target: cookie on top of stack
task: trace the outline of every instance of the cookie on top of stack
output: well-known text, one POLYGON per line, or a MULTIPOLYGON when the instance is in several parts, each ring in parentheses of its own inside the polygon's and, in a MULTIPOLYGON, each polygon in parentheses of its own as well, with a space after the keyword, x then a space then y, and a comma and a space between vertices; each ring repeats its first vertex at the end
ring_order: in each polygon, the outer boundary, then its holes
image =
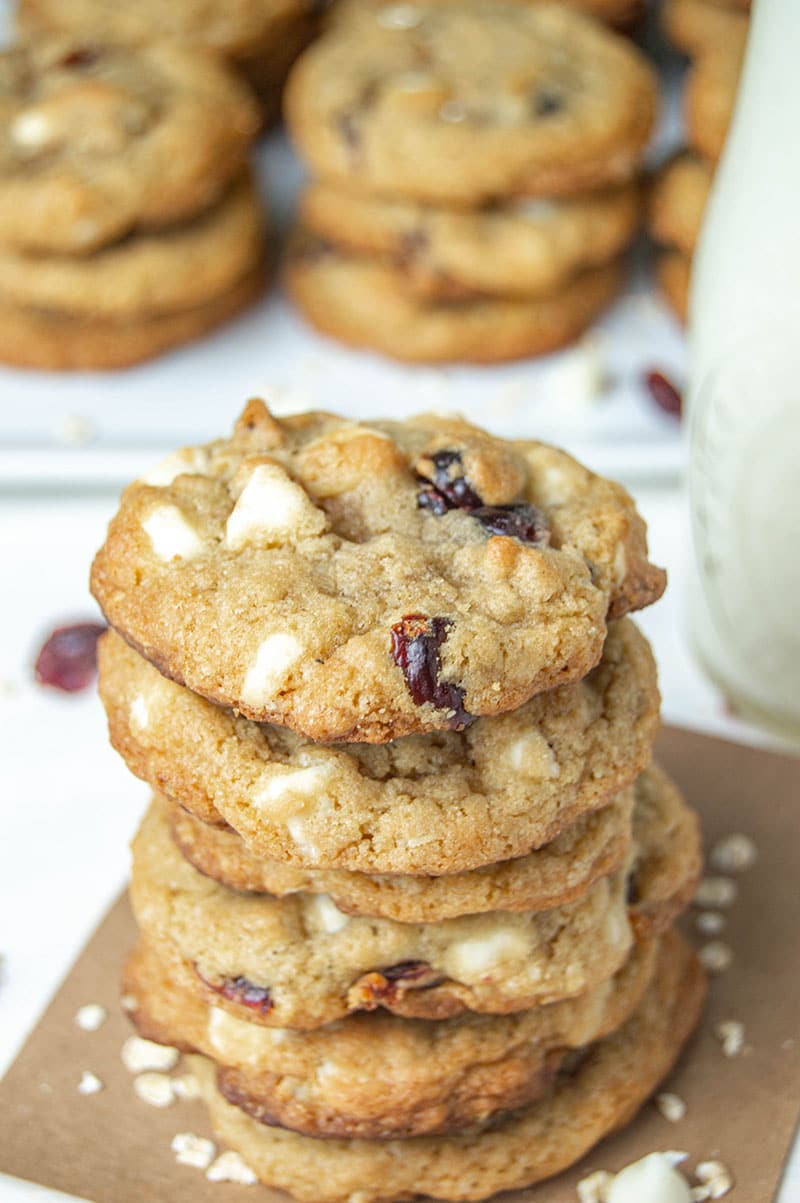
POLYGON ((259 120, 249 91, 213 58, 163 43, 140 48, 54 37, 16 46, 0 54, 0 360, 21 366, 51 369, 118 367, 137 362, 199 335, 229 318, 259 294, 264 282, 264 222, 246 157, 259 120))
POLYGON ((543 443, 501 441, 460 420, 431 417, 365 424, 316 413, 276 420, 261 402, 250 402, 229 439, 178 452, 127 490, 92 569, 92 588, 112 626, 100 644, 100 687, 114 747, 157 792, 133 844, 132 901, 141 935, 123 977, 132 1018, 141 1034, 190 1053, 215 1128, 266 1184, 286 1189, 303 1203, 376 1203, 422 1195, 468 1201, 531 1184, 570 1165, 638 1109, 668 1072, 697 1018, 705 987, 696 960, 670 925, 692 894, 701 867, 697 822, 675 787, 650 758, 660 709, 655 667, 647 643, 626 614, 659 598, 665 576, 648 562, 643 524, 626 493, 543 443))
POLYGON ((248 82, 257 95, 264 124, 270 124, 279 116, 281 92, 289 67, 317 30, 319 0, 196 0, 138 0, 133 4, 120 4, 102 0, 20 0, 17 20, 24 35, 35 38, 52 33, 62 33, 74 37, 142 46, 158 38, 220 55, 248 82))
POLYGON ((299 223, 285 266, 288 291, 306 318, 320 330, 347 343, 373 349, 400 360, 493 362, 548 352, 576 338, 618 292, 624 274, 621 257, 638 227, 639 203, 636 176, 657 110, 657 86, 648 62, 630 42, 571 6, 488 0, 415 0, 409 4, 354 0, 334 11, 325 34, 298 59, 287 84, 284 110, 292 139, 313 175, 300 201, 299 223))
POLYGON ((732 115, 747 42, 749 0, 667 0, 663 13, 663 27, 668 38, 693 60, 687 77, 684 95, 684 114, 688 146, 663 167, 652 186, 648 209, 648 230, 660 248, 657 264, 658 281, 666 298, 680 320, 686 322, 691 266, 715 170, 724 146, 732 115))

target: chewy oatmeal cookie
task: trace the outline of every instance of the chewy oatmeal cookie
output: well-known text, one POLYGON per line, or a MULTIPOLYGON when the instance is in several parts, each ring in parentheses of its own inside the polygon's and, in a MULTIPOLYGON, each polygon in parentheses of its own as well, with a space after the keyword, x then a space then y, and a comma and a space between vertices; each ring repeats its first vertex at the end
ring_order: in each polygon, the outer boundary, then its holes
POLYGON ((267 1122, 316 1136, 388 1139, 454 1131, 481 1125, 501 1111, 525 1105, 545 1092, 566 1052, 587 1045, 619 1027, 640 1003, 656 963, 658 940, 634 948, 624 966, 612 978, 579 997, 507 1016, 466 1015, 439 1021, 405 1019, 385 1013, 355 1015, 313 1031, 268 1028, 237 1017, 199 997, 190 972, 177 957, 161 959, 145 941, 129 956, 123 977, 123 990, 137 1002, 129 1016, 143 1037, 208 1056, 220 1064, 219 1084, 226 1096, 267 1122))
POLYGON ((261 1123, 226 1101, 216 1088, 214 1064, 202 1058, 192 1059, 217 1134, 241 1155, 265 1184, 289 1190, 300 1203, 387 1203, 414 1198, 418 1193, 456 1203, 479 1200, 506 1190, 523 1188, 566 1169, 591 1149, 601 1138, 629 1121, 668 1073, 697 1021, 705 992, 705 979, 696 959, 683 938, 672 932, 663 942, 655 975, 637 1011, 616 1033, 590 1047, 578 1064, 558 1075, 553 1089, 543 1098, 518 1111, 483 1133, 444 1137, 424 1136, 404 1143, 357 1140, 318 1140, 261 1123))
MULTIPOLYGON (((314 745, 284 728, 255 723, 211 703, 161 675, 112 631, 101 639, 98 652, 100 693, 108 716, 111 740, 132 771, 169 799, 209 824, 228 824, 239 833, 249 854, 291 869, 357 870, 364 874, 450 874, 451 884, 443 889, 431 881, 426 892, 446 907, 463 896, 451 876, 525 854, 547 843, 631 783, 649 759, 658 721, 659 701, 655 665, 648 644, 629 619, 611 622, 600 665, 582 680, 539 695, 514 712, 479 720, 463 731, 404 737, 387 744, 314 745)), ((381 891, 382 905, 401 906, 399 890, 381 891)))
POLYGON ((656 79, 646 59, 630 43, 584 15, 556 3, 530 6, 493 0, 462 0, 460 4, 417 3, 412 22, 387 24, 382 6, 367 20, 337 22, 296 62, 286 87, 285 110, 292 138, 316 175, 358 191, 468 207, 511 195, 552 196, 570 195, 632 178, 653 127, 658 99, 656 79))
POLYGON ((586 675, 601 657, 607 619, 655 601, 664 588, 664 574, 647 561, 644 525, 625 491, 584 469, 564 453, 540 443, 497 439, 460 420, 428 416, 397 422, 354 423, 325 414, 298 415, 278 422, 261 402, 252 402, 241 416, 231 439, 184 451, 127 490, 92 569, 92 589, 111 625, 169 677, 258 721, 277 722, 317 740, 386 741, 407 734, 467 727, 476 716, 514 709, 539 692, 586 675))
POLYGON ((165 44, 134 48, 57 37, 19 45, 0 54, 0 241, 24 250, 68 255, 86 254, 137 229, 153 229, 191 218, 216 201, 241 168, 258 125, 258 115, 249 91, 212 58, 165 44))
POLYGON ((641 938, 660 932, 697 881, 697 863, 685 854, 684 843, 654 824, 654 846, 637 847, 635 863, 597 881, 576 901, 550 910, 518 913, 492 912, 419 925, 345 914, 325 895, 294 894, 283 898, 232 891, 199 873, 183 858, 170 837, 168 814, 155 799, 134 842, 131 897, 138 924, 156 950, 168 949, 194 971, 198 993, 237 1014, 271 1026, 317 1027, 355 1011, 382 1008, 415 1018, 446 1018, 465 1010, 501 1014, 571 997, 607 980, 624 963, 632 944, 632 923, 641 938))

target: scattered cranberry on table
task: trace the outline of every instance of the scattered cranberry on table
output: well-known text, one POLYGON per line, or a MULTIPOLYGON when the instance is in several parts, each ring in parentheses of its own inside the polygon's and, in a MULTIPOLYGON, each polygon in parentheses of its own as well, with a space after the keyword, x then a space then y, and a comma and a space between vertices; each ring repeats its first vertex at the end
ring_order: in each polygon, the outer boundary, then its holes
POLYGON ((665 412, 680 419, 682 412, 682 395, 673 383, 662 373, 656 370, 650 370, 644 374, 644 380, 651 397, 657 406, 665 412))
POLYGON ((92 622, 84 622, 55 628, 42 645, 35 662, 35 675, 37 683, 66 692, 78 692, 90 686, 96 676, 97 662, 97 641, 106 628, 103 624, 92 622))

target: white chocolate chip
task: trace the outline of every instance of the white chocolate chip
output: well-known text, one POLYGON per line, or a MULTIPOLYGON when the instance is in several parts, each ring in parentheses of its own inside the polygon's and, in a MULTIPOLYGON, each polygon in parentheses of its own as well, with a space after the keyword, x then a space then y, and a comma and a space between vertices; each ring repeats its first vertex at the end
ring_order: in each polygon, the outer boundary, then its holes
POLYGON ((194 1074, 188 1073, 173 1077, 171 1080, 174 1094, 177 1099, 187 1100, 191 1100, 199 1098, 201 1094, 199 1081, 194 1074))
POLYGON ((655 1099, 656 1106, 663 1118, 670 1122, 678 1122, 684 1118, 686 1114, 686 1104, 682 1098, 676 1094, 669 1092, 662 1092, 657 1095, 655 1099))
POLYGON ((614 1179, 608 1194, 608 1203, 651 1203, 692 1203, 690 1188, 686 1181, 661 1153, 653 1153, 625 1167, 614 1179))
POLYGON ((171 1149, 177 1154, 175 1159, 178 1164, 206 1170, 213 1160, 216 1153, 216 1147, 213 1141, 196 1135, 192 1133, 177 1133, 171 1143, 171 1149))
POLYGON ((529 958, 530 948, 527 939, 516 929, 499 929, 452 943, 446 952, 445 961, 448 974, 457 980, 468 982, 478 979, 509 962, 529 958))
POLYGON ((286 632, 275 632, 264 639, 259 647, 254 660, 247 672, 241 690, 241 698, 246 705, 255 706, 263 705, 274 697, 286 680, 292 667, 302 655, 304 650, 303 644, 293 634, 286 632))
POLYGON ((726 926, 726 920, 723 915, 713 911, 702 911, 697 916, 695 922, 698 931, 707 936, 715 936, 721 934, 724 930, 726 926))
POLYGON ((422 20, 422 15, 419 9, 413 4, 393 4, 379 9, 375 16, 379 25, 386 29, 395 30, 405 30, 413 28, 420 24, 422 20))
POLYGON ((745 1028, 741 1022, 734 1020, 727 1020, 719 1023, 715 1026, 714 1033, 721 1044, 723 1053, 727 1058, 733 1058, 739 1055, 744 1048, 745 1038, 745 1028))
POLYGON ((282 1043, 287 1039, 289 1034, 286 1029, 263 1027, 238 1018, 220 1008, 212 1006, 209 1010, 207 1030, 209 1042, 219 1055, 221 1060, 230 1059, 230 1063, 250 1063, 257 1064, 262 1057, 266 1045, 282 1043))
POLYGON ((135 1074, 148 1070, 168 1071, 177 1064, 180 1054, 177 1048, 156 1043, 135 1035, 127 1038, 122 1047, 121 1055, 123 1063, 130 1072, 135 1074))
POLYGON ((138 1098, 149 1105, 159 1108, 164 1108, 170 1106, 175 1102, 176 1096, 173 1087, 173 1080, 166 1074, 154 1071, 147 1071, 134 1078, 133 1089, 138 1098))
POLYGON ((179 508, 173 505, 162 505, 153 509, 146 519, 142 522, 142 527, 149 537, 154 554, 161 560, 166 562, 176 558, 188 560, 200 554, 204 548, 204 544, 197 532, 189 523, 179 508))
POLYGON ((448 123, 460 123, 466 120, 467 114, 467 110, 465 106, 462 102, 455 100, 447 100, 439 107, 439 117, 444 121, 448 123))
POLYGON ((303 896, 303 910, 306 921, 323 932, 329 934, 334 934, 344 928, 350 921, 349 917, 338 909, 329 895, 325 894, 303 896))
POLYGON ((34 109, 21 112, 11 125, 10 134, 12 139, 15 144, 25 150, 37 151, 43 148, 51 142, 55 133, 52 123, 45 114, 34 109))
POLYGON ((105 1021, 107 1017, 107 1012, 105 1008, 98 1004, 90 1003, 92 1004, 86 1004, 78 1009, 75 1016, 75 1023, 81 1030, 89 1032, 99 1029, 105 1021))
POLYGON ((733 905, 737 898, 738 890, 736 882, 729 878, 720 876, 716 877, 705 877, 700 881, 693 900, 695 906, 703 907, 727 908, 733 905))
POLYGON ((698 958, 705 969, 712 974, 720 974, 729 969, 733 960, 732 950, 723 941, 714 940, 704 945, 698 952, 698 958))
POLYGON ((56 435, 65 443, 75 446, 82 446, 91 442, 96 433, 93 423, 87 418, 79 414, 72 413, 65 416, 57 428, 56 435))
POLYGON ((80 1081, 77 1088, 79 1093, 86 1095, 96 1094, 103 1089, 103 1083, 95 1074, 90 1071, 83 1071, 80 1081))
POLYGON ((698 1163, 695 1172, 695 1176, 701 1184, 700 1191, 704 1190, 708 1193, 695 1195, 694 1198, 715 1200, 725 1196, 734 1187, 734 1179, 729 1169, 720 1160, 708 1160, 698 1163))
POLYGON ((328 526, 326 514, 313 504, 301 486, 294 482, 278 464, 260 464, 255 467, 228 518, 226 526, 226 544, 234 551, 246 545, 269 546, 300 538, 321 534, 328 526))
POLYGON ((133 727, 141 731, 146 730, 149 724, 149 712, 146 698, 143 693, 138 693, 134 698, 130 707, 130 722, 133 727))
POLYGON ((607 1203, 608 1193, 614 1177, 610 1172, 600 1170, 594 1172, 577 1183, 577 1191, 579 1203, 607 1203))
POLYGON ((121 996, 120 1002, 121 1008, 127 1012, 132 1012, 137 1010, 139 1005, 136 996, 130 993, 126 993, 121 996))
POLYGON ((228 1151, 220 1155, 206 1171, 206 1178, 213 1182, 231 1182, 246 1185, 253 1185, 258 1181, 257 1176, 237 1152, 228 1151))
POLYGON ((168 455, 141 477, 141 481, 152 486, 165 487, 171 484, 181 474, 203 475, 208 469, 208 453, 201 448, 184 448, 168 455))
POLYGON ((538 780, 559 778, 561 772, 561 768, 550 745, 541 733, 531 729, 520 737, 511 745, 509 755, 513 769, 526 777, 538 780))
POLYGON ((712 849, 709 859, 712 866, 723 873, 738 873, 751 868, 757 859, 757 847, 750 837, 740 833, 735 833, 727 836, 717 842, 712 849))

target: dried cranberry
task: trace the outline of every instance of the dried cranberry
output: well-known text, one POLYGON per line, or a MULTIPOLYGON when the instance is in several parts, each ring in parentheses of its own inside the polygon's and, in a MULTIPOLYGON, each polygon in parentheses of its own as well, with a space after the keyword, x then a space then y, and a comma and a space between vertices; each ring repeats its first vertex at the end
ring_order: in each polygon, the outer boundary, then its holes
POLYGON ((682 398, 681 394, 672 382, 663 374, 655 369, 645 373, 645 384, 653 400, 659 408, 673 416, 680 417, 682 412, 682 398))
POLYGON ((433 470, 430 476, 418 470, 418 479, 429 487, 422 490, 418 497, 419 508, 429 509, 438 516, 450 509, 473 509, 482 505, 482 499, 468 483, 462 472, 462 457, 460 452, 448 450, 440 450, 429 457, 433 470))
POLYGON ((78 46, 73 49, 63 56, 59 61, 59 66, 70 69, 77 68, 79 69, 94 66, 98 61, 100 57, 100 53, 98 49, 90 46, 78 46))
POLYGON ((56 628, 42 645, 35 662, 35 677, 40 684, 68 692, 77 692, 89 686, 96 676, 97 660, 97 641, 106 629, 103 624, 88 622, 56 628))
POLYGON ((441 617, 431 618, 418 614, 406 616, 391 628, 393 659, 403 672, 409 692, 416 705, 431 703, 436 709, 453 711, 449 726, 459 730, 475 719, 463 707, 464 689, 455 683, 440 681, 441 662, 438 650, 447 637, 451 621, 441 617))
POLYGON ((273 1009, 273 1002, 269 988, 256 985, 243 976, 223 980, 222 984, 210 986, 213 990, 229 1001, 237 1003, 256 1011, 263 1016, 267 1014, 273 1009))
POLYGON ((428 978, 432 972, 431 967, 427 962, 415 961, 406 961, 384 968, 379 972, 389 981, 418 981, 423 978, 428 978))
POLYGON ((396 964, 379 971, 373 971, 363 974, 353 985, 348 992, 348 1005, 350 1009, 373 1010, 382 1005, 392 1005, 409 990, 429 989, 439 985, 444 979, 443 975, 426 962, 410 961, 396 964))
POLYGON ((482 506, 470 511, 470 516, 476 518, 490 534, 517 538, 524 543, 545 546, 549 544, 550 534, 542 512, 532 505, 524 503, 499 506, 482 506))

